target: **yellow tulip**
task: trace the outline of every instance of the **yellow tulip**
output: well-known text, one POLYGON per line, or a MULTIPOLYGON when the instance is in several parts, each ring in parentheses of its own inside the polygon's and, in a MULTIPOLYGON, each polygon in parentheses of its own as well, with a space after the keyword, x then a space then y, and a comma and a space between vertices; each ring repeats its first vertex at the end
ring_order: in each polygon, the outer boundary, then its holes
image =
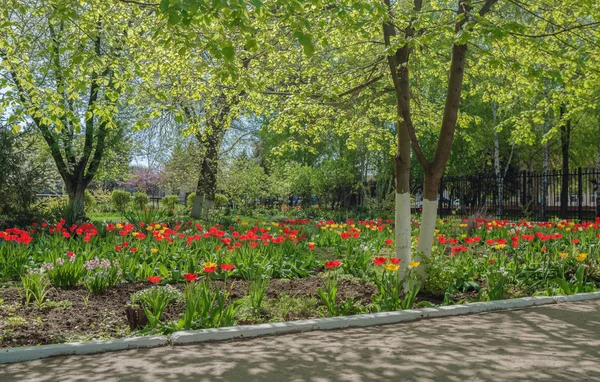
POLYGON ((388 271, 392 272, 393 271, 397 271, 399 268, 399 266, 395 264, 391 263, 389 263, 385 265, 385 269, 388 271))
POLYGON ((420 262, 411 261, 409 264, 411 268, 415 268, 419 266, 420 264, 420 262))
POLYGON ((576 260, 580 262, 582 262, 587 258, 588 254, 586 253, 580 253, 580 254, 576 256, 576 260))

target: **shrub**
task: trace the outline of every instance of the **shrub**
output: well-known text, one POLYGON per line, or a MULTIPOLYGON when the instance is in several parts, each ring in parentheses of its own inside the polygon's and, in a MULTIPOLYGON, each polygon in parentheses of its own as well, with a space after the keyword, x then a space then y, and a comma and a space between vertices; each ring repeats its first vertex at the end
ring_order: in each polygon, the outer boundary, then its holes
POLYGON ((88 211, 93 210, 96 206, 96 200, 92 193, 88 190, 84 190, 84 204, 86 211, 88 211))
POLYGON ((118 190, 114 190, 111 197, 114 208, 118 211, 121 212, 125 211, 125 210, 130 202, 131 198, 130 194, 127 192, 118 190))
POLYGON ((172 209, 174 209, 177 204, 178 204, 179 200, 179 196, 177 195, 169 195, 165 197, 161 200, 161 204, 167 208, 172 209))
POLYGON ((135 192, 133 195, 133 203, 135 207, 141 209, 139 210, 144 210, 147 206, 149 202, 149 198, 147 194, 145 193, 139 192, 135 192))
POLYGON ((191 193, 187 196, 187 200, 186 204, 188 208, 192 208, 195 200, 196 194, 194 191, 193 193, 191 193))
POLYGON ((229 201, 227 197, 226 196, 222 194, 216 193, 215 196, 215 207, 218 208, 223 207, 227 205, 229 201))
MULTIPOLYGON (((108 212, 114 210, 112 203, 112 191, 106 191, 99 189, 91 191, 91 195, 95 198, 94 210, 100 212, 108 212)), ((86 207, 87 209, 87 204, 86 207)))

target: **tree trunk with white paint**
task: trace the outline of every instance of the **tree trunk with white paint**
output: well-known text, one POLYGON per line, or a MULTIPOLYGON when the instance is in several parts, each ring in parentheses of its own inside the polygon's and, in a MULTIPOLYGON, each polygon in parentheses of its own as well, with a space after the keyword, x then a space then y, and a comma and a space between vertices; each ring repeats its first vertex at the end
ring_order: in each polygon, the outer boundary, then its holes
POLYGON ((395 159, 395 176, 396 180, 395 189, 395 255, 400 261, 400 266, 399 277, 404 280, 407 268, 411 259, 411 211, 410 188, 410 140, 406 126, 402 121, 397 123, 397 133, 398 137, 397 148, 398 152, 395 159))

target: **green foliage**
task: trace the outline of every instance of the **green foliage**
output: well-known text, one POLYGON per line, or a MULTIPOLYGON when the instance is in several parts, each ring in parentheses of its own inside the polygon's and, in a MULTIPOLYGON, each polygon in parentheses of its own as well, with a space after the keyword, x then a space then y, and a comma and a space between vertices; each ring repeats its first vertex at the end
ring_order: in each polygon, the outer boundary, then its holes
POLYGON ((148 323, 151 328, 158 328, 161 322, 162 314, 169 304, 180 301, 182 300, 183 296, 181 292, 170 285, 164 286, 156 286, 136 292, 132 296, 132 304, 136 305, 137 304, 141 305, 148 319, 148 323))
POLYGON ((218 193, 216 193, 215 196, 215 207, 219 208, 224 207, 228 204, 229 200, 228 199, 225 195, 218 193))
POLYGON ((97 257, 83 264, 87 271, 83 280, 83 284, 90 293, 97 294, 103 294, 108 287, 116 285, 119 281, 122 272, 116 259, 112 262, 106 259, 99 260, 97 257))
POLYGON ((139 192, 135 192, 133 195, 133 203, 136 207, 136 208, 140 210, 144 210, 147 206, 149 202, 149 198, 147 194, 145 193, 139 192))
POLYGON ((171 209, 175 209, 179 202, 179 196, 177 195, 167 195, 161 200, 161 204, 167 208, 173 210, 171 209))
POLYGON ((0 226, 23 226, 37 220, 41 219, 44 215, 43 211, 35 205, 36 194, 41 193, 49 183, 50 167, 42 161, 40 153, 36 148, 38 140, 32 132, 24 131, 16 135, 3 126, 0 126, 0 226))
POLYGON ((53 264, 43 264, 41 268, 45 268, 52 285, 56 287, 65 288, 72 288, 78 285, 84 274, 84 269, 79 256, 74 255, 66 258, 60 257, 59 256, 53 264))
POLYGON ((46 297, 49 292, 50 282, 44 273, 36 272, 32 273, 27 273, 21 277, 22 287, 22 296, 26 306, 33 302, 38 309, 41 309, 44 305, 46 297))
POLYGON ((118 190, 114 190, 112 193, 111 198, 113 206, 116 210, 122 213, 126 210, 131 201, 131 196, 129 192, 118 190))
POLYGON ((191 329, 214 328, 233 325, 236 313, 243 302, 239 300, 230 301, 230 290, 222 290, 218 288, 211 288, 209 279, 204 279, 199 282, 193 283, 188 283, 184 292, 186 307, 184 314, 177 324, 177 329, 182 329, 186 330, 191 329))
POLYGON ((416 281, 416 277, 412 274, 412 270, 408 270, 407 280, 401 280, 397 271, 392 268, 389 271, 387 268, 382 270, 379 276, 375 276, 373 280, 377 287, 379 292, 373 299, 373 303, 376 311, 393 311, 401 309, 412 309, 415 303, 416 297, 420 289, 419 285, 416 281), (405 282, 407 287, 405 292, 404 287, 405 282))
POLYGON ((248 297, 250 305, 255 312, 260 312, 261 308, 266 292, 268 286, 270 282, 270 279, 265 277, 259 277, 251 281, 249 288, 249 292, 248 297))
POLYGON ((84 204, 87 210, 94 210, 96 206, 96 200, 92 193, 88 190, 84 190, 84 204))
POLYGON ((318 288, 317 292, 319 296, 325 304, 328 310, 329 314, 333 317, 338 315, 338 306, 336 300, 337 293, 338 289, 338 284, 335 272, 331 271, 327 275, 327 282, 324 290, 318 288))
POLYGON ((196 193, 194 192, 188 195, 186 199, 186 205, 190 210, 193 206, 196 195, 196 193))
MULTIPOLYGON (((214 200, 216 208, 220 208, 224 207, 228 204, 229 200, 225 195, 219 193, 215 193, 215 200, 214 200)), ((188 208, 192 208, 196 195, 195 191, 194 193, 190 193, 187 197, 186 202, 186 204, 188 208)))

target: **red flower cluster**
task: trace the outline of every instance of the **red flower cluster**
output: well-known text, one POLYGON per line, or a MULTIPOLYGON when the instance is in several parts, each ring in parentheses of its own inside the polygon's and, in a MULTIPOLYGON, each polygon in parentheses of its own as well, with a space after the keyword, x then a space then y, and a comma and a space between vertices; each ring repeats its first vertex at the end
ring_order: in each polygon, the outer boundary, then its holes
POLYGON ((12 241, 17 243, 26 245, 30 244, 33 239, 28 231, 21 230, 16 228, 10 228, 5 231, 0 231, 0 239, 3 239, 5 241, 12 241))

